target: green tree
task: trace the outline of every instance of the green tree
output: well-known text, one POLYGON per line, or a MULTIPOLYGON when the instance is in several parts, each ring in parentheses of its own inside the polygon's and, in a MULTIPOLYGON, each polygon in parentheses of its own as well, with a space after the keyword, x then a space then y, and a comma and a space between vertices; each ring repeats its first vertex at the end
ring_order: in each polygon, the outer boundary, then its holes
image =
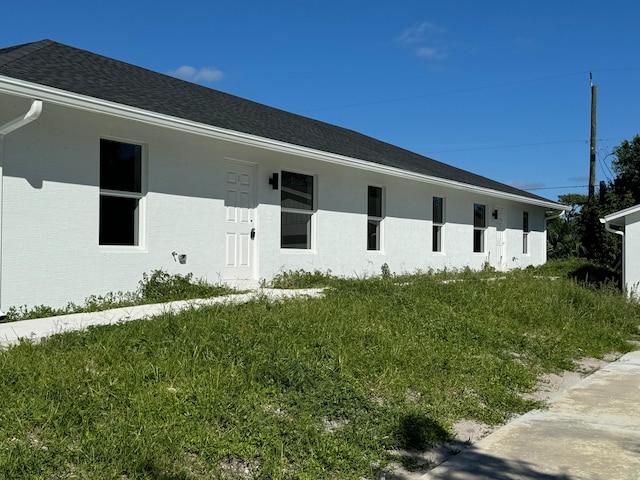
POLYGON ((597 195, 582 207, 578 221, 581 234, 582 243, 587 258, 607 267, 620 271, 622 250, 621 237, 606 231, 599 220, 606 215, 629 207, 640 202, 640 135, 636 135, 631 141, 623 140, 620 145, 613 149, 612 154, 614 158, 611 163, 612 169, 616 176, 613 181, 601 185, 597 195))
POLYGON ((618 205, 617 197, 609 191, 603 192, 598 191, 596 196, 582 207, 580 214, 577 220, 577 225, 584 254, 586 258, 596 263, 610 268, 617 271, 620 271, 621 247, 620 237, 607 232, 601 223, 600 218, 618 209, 615 205, 618 205))
POLYGON ((593 199, 588 199, 586 195, 576 194, 559 195, 558 202, 573 207, 563 218, 552 220, 548 226, 548 253, 550 258, 583 257, 614 270, 621 271, 621 237, 606 231, 600 221, 606 215, 631 206, 640 203, 640 135, 636 135, 631 141, 623 140, 612 152, 613 159, 611 163, 613 172, 616 176, 614 180, 608 183, 602 183, 593 199))
POLYGON ((582 243, 582 238, 580 233, 578 219, 581 207, 587 202, 587 196, 580 194, 567 194, 558 196, 558 202, 571 207, 571 210, 548 222, 547 249, 549 258, 583 257, 585 253, 585 249, 582 243))
POLYGON ((614 148, 612 153, 615 158, 612 162, 612 169, 616 175, 616 177, 613 182, 612 188, 616 195, 624 198, 623 203, 631 203, 629 206, 640 203, 640 135, 636 135, 631 141, 623 140, 620 145, 614 148))

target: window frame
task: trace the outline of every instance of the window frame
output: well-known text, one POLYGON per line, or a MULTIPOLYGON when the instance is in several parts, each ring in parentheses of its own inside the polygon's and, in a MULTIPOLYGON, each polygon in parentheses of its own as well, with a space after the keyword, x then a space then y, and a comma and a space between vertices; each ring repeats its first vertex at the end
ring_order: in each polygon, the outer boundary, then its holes
POLYGON ((446 222, 445 199, 444 197, 434 196, 432 198, 432 252, 437 253, 444 253, 444 226, 446 222), (436 213, 436 199, 439 199, 440 207, 439 218, 440 216, 440 222, 436 221, 437 216, 436 213))
POLYGON ((98 245, 101 250, 107 250, 144 251, 146 247, 146 213, 147 181, 148 147, 146 143, 128 139, 109 137, 104 136, 99 138, 99 149, 98 155, 99 175, 98 238, 98 245), (139 183, 139 191, 123 190, 108 188, 102 188, 103 171, 102 141, 131 145, 139 148, 139 171, 133 173, 139 177, 138 181, 134 179, 133 183, 139 183), (103 211, 102 200, 105 198, 133 199, 137 201, 137 205, 133 212, 133 243, 103 243, 101 232, 103 219, 103 211))
POLYGON ((522 251, 523 255, 529 255, 529 235, 530 231, 529 218, 529 211, 523 211, 523 223, 522 227, 523 231, 523 238, 522 251))
POLYGON ((315 175, 309 173, 291 170, 280 170, 280 177, 280 250, 287 252, 307 252, 315 250, 315 220, 317 208, 317 179, 315 175), (308 177, 311 179, 311 203, 309 209, 303 208, 287 207, 283 206, 283 193, 287 187, 285 180, 287 174, 308 177), (292 246, 285 246, 283 242, 283 225, 285 225, 283 219, 285 214, 304 215, 309 217, 307 224, 306 237, 306 247, 292 246))
POLYGON ((486 245, 485 233, 487 228, 487 208, 486 204, 473 203, 473 253, 485 253, 486 245), (479 225, 476 221, 479 217, 477 214, 477 210, 482 210, 481 225, 479 225))
POLYGON ((375 185, 367 185, 367 240, 366 244, 367 252, 382 252, 384 244, 383 240, 384 236, 384 229, 383 227, 385 215, 385 190, 383 186, 375 185), (371 189, 375 189, 379 191, 379 204, 375 208, 378 212, 371 212, 371 189), (370 226, 375 225, 375 245, 372 249, 371 244, 372 231, 370 226), (374 214, 379 213, 379 216, 374 214))

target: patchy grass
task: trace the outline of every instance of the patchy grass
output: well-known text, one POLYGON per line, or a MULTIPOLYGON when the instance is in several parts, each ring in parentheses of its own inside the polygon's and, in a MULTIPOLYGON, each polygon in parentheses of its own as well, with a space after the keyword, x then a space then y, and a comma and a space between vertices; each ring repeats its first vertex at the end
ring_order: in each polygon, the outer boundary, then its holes
POLYGON ((218 305, 125 324, 54 336, 41 346, 24 343, 0 352, 0 478, 118 478, 122 479, 289 478, 373 478, 389 461, 392 448, 420 448, 450 435, 453 422, 462 418, 497 424, 540 405, 519 396, 532 389, 538 374, 572 367, 572 359, 630 350, 629 339, 638 339, 640 306, 607 289, 595 291, 567 278, 551 280, 535 271, 517 271, 506 274, 464 271, 402 276, 387 275, 361 280, 331 278, 325 298, 296 299, 272 303, 264 297, 244 305, 218 305))
POLYGON ((89 296, 81 306, 71 302, 62 308, 54 308, 42 305, 30 308, 26 306, 12 307, 8 310, 5 322, 49 317, 74 313, 99 311, 115 308, 188 299, 205 298, 224 295, 234 292, 234 290, 224 285, 212 285, 201 279, 194 279, 191 273, 184 275, 177 274, 171 275, 164 270, 160 269, 151 272, 150 274, 144 273, 138 288, 135 292, 124 292, 110 293, 103 296, 89 296))
POLYGON ((289 289, 296 288, 318 288, 327 287, 333 285, 337 279, 331 275, 330 269, 325 272, 317 270, 313 272, 309 272, 302 270, 298 270, 294 271, 285 271, 275 275, 269 285, 273 288, 289 289))
POLYGON ((581 258, 572 257, 564 259, 551 261, 544 265, 534 268, 529 266, 529 270, 537 272, 542 275, 557 276, 573 279, 590 288, 601 289, 620 289, 621 285, 621 271, 602 266, 581 258))

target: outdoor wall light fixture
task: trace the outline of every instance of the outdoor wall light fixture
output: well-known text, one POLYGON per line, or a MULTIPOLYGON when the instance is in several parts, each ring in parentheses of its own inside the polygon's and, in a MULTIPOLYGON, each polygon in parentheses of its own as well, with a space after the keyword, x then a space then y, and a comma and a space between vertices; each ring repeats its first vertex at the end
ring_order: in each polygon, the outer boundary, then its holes
POLYGON ((277 173, 273 173, 271 177, 269 179, 269 183, 272 187, 272 189, 277 190, 279 186, 279 174, 277 173))
POLYGON ((498 210, 496 209, 497 210, 493 210, 492 215, 493 219, 498 219, 498 210))
POLYGON ((187 260, 187 255, 185 254, 179 254, 175 251, 174 250, 171 254, 174 260, 174 262, 176 261, 180 263, 181 264, 186 264, 187 260))

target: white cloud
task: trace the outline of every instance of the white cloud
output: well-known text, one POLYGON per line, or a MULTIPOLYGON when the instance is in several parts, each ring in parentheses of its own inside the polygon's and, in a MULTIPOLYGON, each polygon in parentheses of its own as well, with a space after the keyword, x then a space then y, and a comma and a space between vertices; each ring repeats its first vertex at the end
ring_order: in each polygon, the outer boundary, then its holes
POLYGON ((413 50, 418 57, 433 61, 438 61, 447 58, 448 54, 448 49, 444 43, 442 38, 446 32, 444 28, 431 22, 422 22, 406 29, 398 36, 397 41, 402 45, 413 50))
POLYGON ((212 82, 221 80, 223 78, 223 74, 220 70, 213 68, 202 68, 198 69, 192 66, 184 65, 168 73, 171 75, 186 80, 198 82, 212 82))
POLYGON ((447 30, 431 22, 423 22, 419 24, 405 29, 398 38, 399 42, 406 45, 422 43, 435 36, 438 36, 442 34, 447 30))
POLYGON ((448 53, 442 48, 426 46, 418 48, 417 53, 418 57, 426 58, 432 60, 441 60, 447 57, 448 53))

